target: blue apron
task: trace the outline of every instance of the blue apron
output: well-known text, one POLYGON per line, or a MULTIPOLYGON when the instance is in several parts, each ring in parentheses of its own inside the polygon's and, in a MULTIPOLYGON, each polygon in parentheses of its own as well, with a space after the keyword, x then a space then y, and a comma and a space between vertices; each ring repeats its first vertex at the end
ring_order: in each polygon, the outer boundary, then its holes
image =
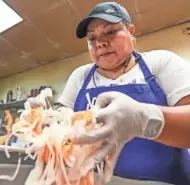
MULTIPOLYGON (((156 142, 144 139, 136 138, 126 144, 122 150, 119 157, 114 171, 114 175, 126 178, 140 180, 151 180, 182 185, 186 185, 190 184, 187 179, 180 166, 181 150, 177 148, 170 147, 156 142)), ((74 111, 82 111, 86 109, 88 103, 86 97, 86 93, 89 93, 92 102, 92 97, 97 97, 100 93, 111 91, 117 91, 123 93, 140 102, 148 103, 153 104, 167 106, 167 102, 165 94, 157 83, 154 76, 151 73, 140 54, 134 51, 133 54, 136 58, 147 84, 136 84, 116 85, 107 87, 103 86, 92 88, 87 89, 87 87, 96 70, 97 66, 95 64, 88 74, 77 97, 74 108, 74 111)))

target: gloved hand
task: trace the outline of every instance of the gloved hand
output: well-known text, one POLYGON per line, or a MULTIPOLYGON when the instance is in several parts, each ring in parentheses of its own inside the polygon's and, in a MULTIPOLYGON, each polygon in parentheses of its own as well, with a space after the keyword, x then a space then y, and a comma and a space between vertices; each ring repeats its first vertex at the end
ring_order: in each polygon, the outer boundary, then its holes
POLYGON ((159 107, 155 105, 149 104, 140 103, 126 95, 121 93, 115 92, 109 92, 101 94, 97 98, 96 103, 94 109, 94 115, 96 119, 97 123, 104 122, 103 126, 91 132, 89 132, 85 135, 80 135, 76 136, 74 142, 81 145, 86 144, 91 144, 100 141, 106 141, 102 147, 91 156, 98 163, 103 160, 111 153, 115 151, 118 146, 122 147, 125 143, 136 137, 146 138, 153 139, 159 136, 164 126, 164 117, 162 112, 159 107))
POLYGON ((26 102, 29 103, 29 106, 30 104, 31 108, 35 108, 42 107, 44 106, 44 102, 42 100, 38 99, 35 97, 32 97, 28 98, 26 102))
POLYGON ((63 115, 71 119, 72 116, 74 116, 74 111, 70 108, 63 106, 60 107, 56 110, 58 111, 63 115))
POLYGON ((28 98, 26 102, 30 104, 29 105, 33 108, 43 107, 47 107, 48 108, 53 106, 53 94, 52 89, 48 88, 43 89, 40 93, 40 94, 35 97, 28 98))

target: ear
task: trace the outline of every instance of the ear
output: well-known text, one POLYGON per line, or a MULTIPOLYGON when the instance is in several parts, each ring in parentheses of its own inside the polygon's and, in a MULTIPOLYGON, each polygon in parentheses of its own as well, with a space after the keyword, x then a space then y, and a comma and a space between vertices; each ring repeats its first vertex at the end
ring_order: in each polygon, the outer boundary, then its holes
POLYGON ((135 31, 135 26, 134 25, 130 25, 129 27, 129 31, 132 37, 134 35, 135 31))

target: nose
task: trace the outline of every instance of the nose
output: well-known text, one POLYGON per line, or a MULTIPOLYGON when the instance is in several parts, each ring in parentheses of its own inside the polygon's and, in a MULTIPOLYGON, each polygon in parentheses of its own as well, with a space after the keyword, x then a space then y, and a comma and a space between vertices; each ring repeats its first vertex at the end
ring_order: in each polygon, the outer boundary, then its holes
POLYGON ((98 48, 107 47, 108 45, 108 41, 106 39, 100 38, 96 40, 96 47, 98 48))

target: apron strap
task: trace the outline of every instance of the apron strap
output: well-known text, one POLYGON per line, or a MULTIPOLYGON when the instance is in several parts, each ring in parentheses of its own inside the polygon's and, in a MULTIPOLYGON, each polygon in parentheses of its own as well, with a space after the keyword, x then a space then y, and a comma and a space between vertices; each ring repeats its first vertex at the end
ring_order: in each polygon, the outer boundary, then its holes
POLYGON ((78 111, 78 110, 80 106, 80 100, 84 93, 84 92, 86 89, 95 71, 97 67, 97 66, 95 63, 92 68, 90 70, 85 80, 84 81, 82 86, 75 101, 74 110, 75 112, 78 111))
POLYGON ((84 81, 83 85, 82 85, 81 89, 86 89, 90 81, 96 70, 97 66, 95 63, 92 68, 90 70, 85 80, 84 81))
POLYGON ((142 71, 146 81, 150 86, 155 95, 161 100, 163 100, 160 102, 164 102, 165 106, 167 103, 166 96, 165 94, 156 81, 155 77, 150 71, 148 67, 144 61, 144 60, 140 54, 135 51, 133 51, 133 54, 136 58, 136 62, 137 60, 141 69, 141 71, 142 71))
MULTIPOLYGON (((162 101, 160 102, 164 102, 164 104, 167 104, 167 102, 165 94, 156 81, 155 77, 150 71, 148 67, 144 61, 144 60, 140 54, 135 51, 133 51, 133 54, 138 62, 142 72, 144 76, 146 81, 150 86, 156 97, 157 97, 162 101)), ((86 89, 93 75, 96 70, 97 66, 95 63, 89 72, 82 86, 81 90, 86 89)))

